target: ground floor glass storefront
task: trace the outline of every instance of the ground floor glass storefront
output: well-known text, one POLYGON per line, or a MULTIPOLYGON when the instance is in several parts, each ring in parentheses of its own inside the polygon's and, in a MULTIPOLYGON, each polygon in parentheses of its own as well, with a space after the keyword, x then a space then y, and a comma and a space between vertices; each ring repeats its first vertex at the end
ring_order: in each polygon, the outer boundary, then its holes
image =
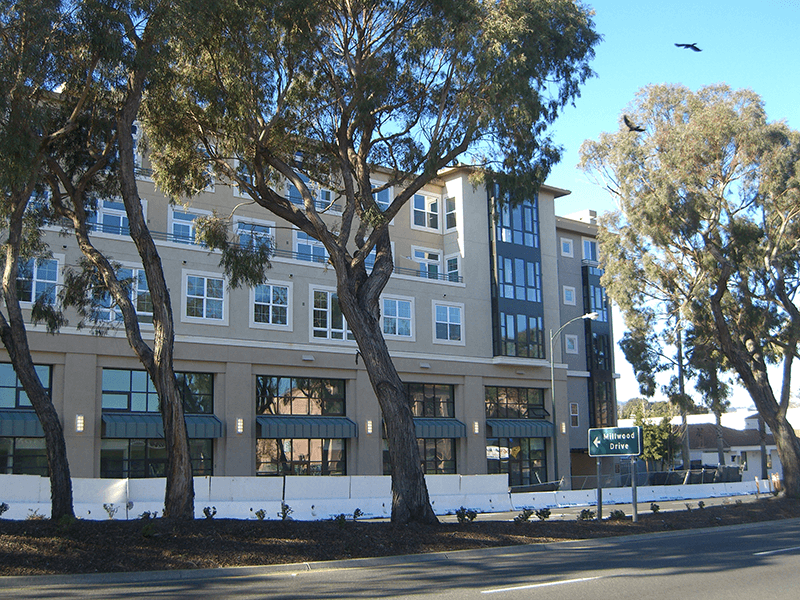
MULTIPOLYGON (((417 441, 424 474, 456 474, 456 440, 451 438, 418 438, 417 441)), ((391 466, 387 440, 383 439, 383 475, 391 475, 391 466)))
POLYGON ((256 474, 260 476, 304 475, 346 475, 346 464, 345 439, 313 439, 294 438, 290 439, 258 439, 256 454, 256 474))
POLYGON ((517 486, 532 485, 547 482, 545 444, 545 438, 487 438, 487 466, 489 474, 509 474, 509 486, 517 486))
POLYGON ((0 474, 20 474, 48 476, 48 468, 45 441, 44 437, 0 437, 0 474))
MULTIPOLYGON (((164 439, 153 438, 151 439, 103 439, 101 443, 101 478, 149 478, 166 476, 167 451, 164 439)), ((191 462, 194 476, 209 476, 213 474, 213 439, 189 439, 191 462)))

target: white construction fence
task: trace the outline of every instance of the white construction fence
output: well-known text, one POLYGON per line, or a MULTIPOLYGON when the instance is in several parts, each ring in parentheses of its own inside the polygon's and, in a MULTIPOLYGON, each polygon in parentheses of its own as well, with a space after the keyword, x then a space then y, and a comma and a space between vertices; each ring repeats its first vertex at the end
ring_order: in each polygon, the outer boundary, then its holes
MULTIPOLYGON (((392 501, 390 476, 305 477, 289 476, 284 478, 233 477, 198 477, 194 479, 196 517, 203 518, 205 509, 213 510, 215 518, 255 519, 258 511, 263 511, 267 519, 279 519, 286 506, 292 511, 288 514, 294 520, 326 520, 341 514, 352 515, 358 510, 363 518, 390 518, 392 501)), ((574 506, 592 506, 596 504, 596 490, 509 493, 507 475, 434 475, 426 477, 431 502, 436 515, 452 514, 461 507, 485 513, 574 506)), ((100 520, 111 518, 134 519, 147 512, 162 515, 165 486, 165 479, 75 479, 73 483, 74 510, 78 518, 100 520)), ((38 515, 50 517, 50 479, 37 476, 0 474, 0 504, 6 503, 9 508, 0 518, 21 520, 38 515)), ((645 502, 732 496, 770 492, 770 481, 754 481, 747 482, 669 486, 637 487, 638 502, 645 502)), ((631 488, 608 488, 603 490, 603 503, 607 505, 631 503, 631 488)))

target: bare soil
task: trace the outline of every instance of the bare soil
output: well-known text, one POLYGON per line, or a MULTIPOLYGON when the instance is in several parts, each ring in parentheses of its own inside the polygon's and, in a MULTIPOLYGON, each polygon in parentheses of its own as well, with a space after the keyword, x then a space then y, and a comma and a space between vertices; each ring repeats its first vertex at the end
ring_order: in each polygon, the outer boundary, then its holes
POLYGON ((120 521, 95 521, 81 520, 61 524, 47 520, 8 521, 0 519, 0 576, 172 570, 308 562, 367 557, 377 557, 549 542, 719 526, 800 517, 800 500, 780 497, 767 497, 756 501, 698 508, 696 504, 689 510, 640 514, 636 524, 631 519, 595 521, 565 520, 538 520, 534 515, 526 522, 483 520, 481 515, 469 523, 443 523, 433 526, 395 526, 387 522, 357 521, 333 521, 315 522, 206 519, 187 522, 173 522, 163 519, 120 521))

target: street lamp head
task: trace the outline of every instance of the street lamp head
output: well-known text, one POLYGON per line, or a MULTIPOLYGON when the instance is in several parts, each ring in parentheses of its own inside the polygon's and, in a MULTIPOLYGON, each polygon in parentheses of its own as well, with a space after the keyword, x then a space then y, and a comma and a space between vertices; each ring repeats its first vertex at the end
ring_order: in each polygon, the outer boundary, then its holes
POLYGON ((594 320, 598 319, 599 315, 597 312, 593 312, 585 314, 580 318, 594 320))

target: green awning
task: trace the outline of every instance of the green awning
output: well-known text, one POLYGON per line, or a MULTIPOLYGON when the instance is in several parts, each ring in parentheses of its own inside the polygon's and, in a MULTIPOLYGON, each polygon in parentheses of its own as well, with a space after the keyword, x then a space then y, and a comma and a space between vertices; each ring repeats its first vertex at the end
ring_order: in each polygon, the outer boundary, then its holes
POLYGON ((552 437, 554 433, 554 425, 549 421, 530 419, 486 419, 487 437, 509 437, 532 438, 552 437))
POLYGON ((279 416, 267 415, 265 416, 257 416, 257 422, 260 430, 259 438, 266 439, 287 439, 291 438, 326 439, 357 438, 357 425, 351 420, 345 417, 313 416, 279 416))
MULTIPOLYGON (((131 413, 103 413, 102 417, 104 425, 104 438, 164 438, 161 414, 131 413)), ((213 415, 194 415, 185 415, 188 437, 194 439, 217 438, 223 437, 221 421, 213 415)))
POLYGON ((435 438, 461 438, 466 437, 466 425, 456 419, 444 418, 414 418, 414 422, 417 438, 422 438, 426 439, 435 438))
POLYGON ((38 418, 34 411, 26 410, 0 410, 0 437, 43 437, 44 433, 38 418))

